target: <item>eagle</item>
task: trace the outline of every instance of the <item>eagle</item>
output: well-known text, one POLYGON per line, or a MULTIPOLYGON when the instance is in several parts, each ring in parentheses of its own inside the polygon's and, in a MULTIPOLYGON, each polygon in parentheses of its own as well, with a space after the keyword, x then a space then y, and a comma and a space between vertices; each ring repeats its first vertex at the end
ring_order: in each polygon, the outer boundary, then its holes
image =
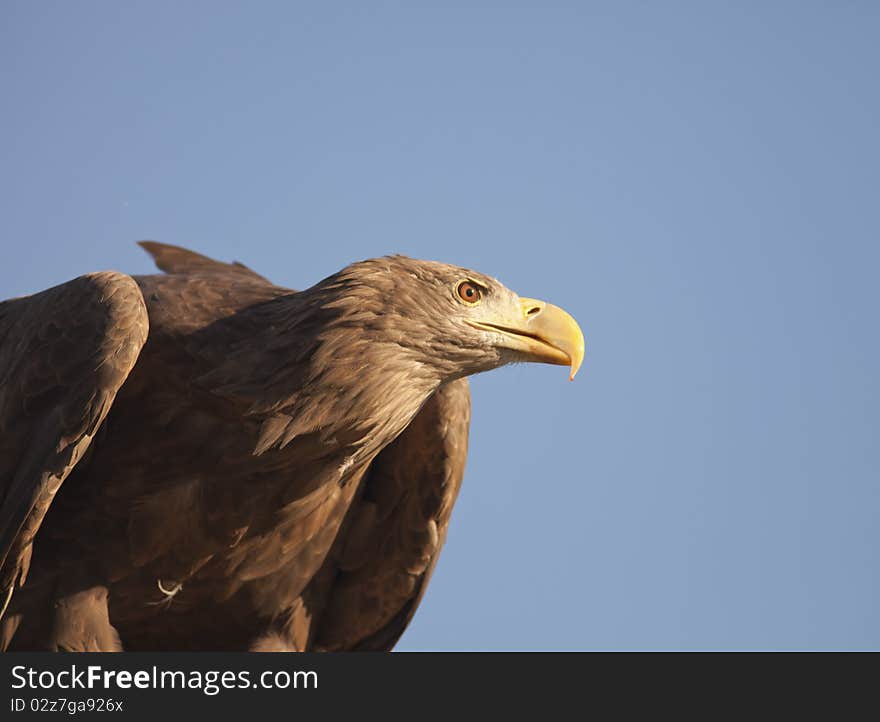
POLYGON ((163 273, 135 277, 113 271, 91 273, 36 294, 0 302, 0 649, 63 651, 177 650, 304 651, 391 650, 411 620, 438 560, 465 468, 470 412, 468 376, 514 362, 540 362, 569 366, 572 380, 584 357, 584 335, 570 314, 544 301, 520 297, 493 278, 465 268, 395 255, 359 261, 300 292, 276 285, 240 263, 224 263, 176 246, 146 241, 140 243, 163 273))

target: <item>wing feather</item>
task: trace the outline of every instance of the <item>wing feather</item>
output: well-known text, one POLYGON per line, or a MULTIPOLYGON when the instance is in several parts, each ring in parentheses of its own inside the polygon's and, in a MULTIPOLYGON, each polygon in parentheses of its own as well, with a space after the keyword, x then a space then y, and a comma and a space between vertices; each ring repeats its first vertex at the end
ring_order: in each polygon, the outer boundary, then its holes
POLYGON ((223 275, 240 279, 271 283, 264 277, 239 262, 224 263, 190 250, 178 246, 151 241, 140 241, 139 245, 147 251, 153 259, 159 269, 169 274, 178 274, 193 275, 198 274, 223 275))
POLYGON ((24 585, 33 540, 52 501, 66 477, 81 458, 110 409, 117 392, 133 368, 148 333, 148 317, 141 293, 133 278, 117 272, 101 272, 83 276, 37 294, 0 303, 0 500, 0 617, 17 584, 24 585))

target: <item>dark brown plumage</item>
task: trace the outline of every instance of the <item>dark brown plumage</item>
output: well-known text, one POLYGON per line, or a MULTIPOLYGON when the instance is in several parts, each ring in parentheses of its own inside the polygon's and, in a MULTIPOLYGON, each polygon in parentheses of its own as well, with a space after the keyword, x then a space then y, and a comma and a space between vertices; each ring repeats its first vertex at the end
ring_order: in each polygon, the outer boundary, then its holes
POLYGON ((173 246, 144 242, 164 275, 131 277, 112 272, 91 274, 29 297, 0 302, 0 606, 0 648, 9 649, 103 650, 172 649, 332 650, 391 649, 412 617, 437 561, 464 470, 470 410, 466 376, 520 359, 580 365, 584 340, 570 316, 547 304, 520 298, 492 279, 468 270, 395 256, 356 263, 300 293, 276 286, 241 264, 225 264, 173 246))

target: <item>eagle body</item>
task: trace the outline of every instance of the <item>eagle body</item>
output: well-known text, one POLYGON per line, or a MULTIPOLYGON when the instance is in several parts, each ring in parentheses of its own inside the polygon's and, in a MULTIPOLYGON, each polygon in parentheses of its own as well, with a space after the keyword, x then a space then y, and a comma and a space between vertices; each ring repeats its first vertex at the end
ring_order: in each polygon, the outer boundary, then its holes
POLYGON ((438 557, 464 472, 471 400, 465 376, 500 365, 498 351, 475 354, 475 340, 452 339, 439 311, 451 303, 442 292, 436 305, 417 294, 452 272, 446 266, 391 257, 356 263, 304 292, 281 288, 239 264, 224 264, 173 246, 144 243, 166 275, 132 277, 113 272, 90 274, 37 295, 0 304, 0 493, 4 493, 0 516, 0 591, 7 601, 0 625, 1 648, 71 650, 231 649, 276 651, 390 649, 416 610, 438 557))

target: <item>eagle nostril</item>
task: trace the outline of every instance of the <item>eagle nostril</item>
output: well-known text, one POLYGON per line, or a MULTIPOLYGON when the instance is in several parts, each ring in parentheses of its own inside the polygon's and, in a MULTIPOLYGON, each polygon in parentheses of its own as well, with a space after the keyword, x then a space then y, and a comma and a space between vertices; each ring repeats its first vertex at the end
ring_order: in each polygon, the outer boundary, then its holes
POLYGON ((529 308, 526 312, 526 316, 532 316, 538 314, 542 310, 541 307, 536 305, 529 308))

